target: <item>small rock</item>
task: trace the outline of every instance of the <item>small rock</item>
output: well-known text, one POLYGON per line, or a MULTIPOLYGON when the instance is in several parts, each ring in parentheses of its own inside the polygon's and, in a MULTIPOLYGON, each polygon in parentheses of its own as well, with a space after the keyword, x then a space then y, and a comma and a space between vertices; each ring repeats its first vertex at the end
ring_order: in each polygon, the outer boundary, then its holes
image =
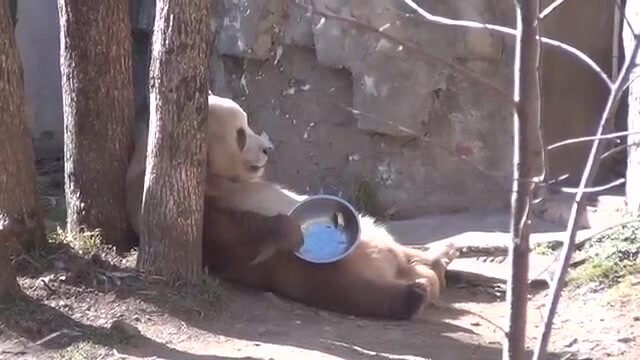
POLYGON ((479 326, 482 324, 479 322, 473 322, 469 324, 472 326, 479 326))
POLYGON ((120 319, 113 321, 110 327, 110 331, 121 332, 130 337, 139 336, 141 333, 134 325, 130 324, 124 320, 120 319))
POLYGON ((632 337, 622 337, 616 340, 619 342, 624 343, 626 344, 634 342, 636 340, 632 337))
POLYGON ((577 344, 578 342, 579 341, 575 338, 573 338, 564 345, 564 348, 570 348, 577 344))

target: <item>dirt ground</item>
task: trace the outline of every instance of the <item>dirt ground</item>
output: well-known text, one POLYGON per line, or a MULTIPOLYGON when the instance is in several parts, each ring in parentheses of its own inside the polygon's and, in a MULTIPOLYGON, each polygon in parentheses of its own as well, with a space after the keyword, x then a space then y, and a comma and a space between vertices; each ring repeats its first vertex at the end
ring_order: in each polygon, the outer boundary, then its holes
MULTIPOLYGON (((170 287, 159 279, 145 278, 134 272, 135 255, 122 260, 105 251, 91 257, 82 256, 65 244, 56 244, 45 252, 20 259, 21 283, 26 298, 0 307, 0 359, 177 359, 195 360, 236 359, 468 359, 497 359, 501 357, 502 326, 507 308, 500 294, 481 287, 471 287, 452 279, 442 303, 421 318, 406 322, 359 319, 314 309, 279 298, 274 295, 210 280, 196 287, 170 287)), ((554 359, 639 359, 640 353, 637 340, 640 333, 640 278, 634 278, 607 292, 566 294, 562 300, 551 343, 554 359)), ((532 294, 529 316, 530 346, 542 321, 542 311, 546 293, 532 294)))
MULTIPOLYGON (((504 332, 499 328, 506 323, 507 310, 503 293, 491 288, 471 285, 452 278, 440 305, 429 310, 424 317, 404 322, 360 319, 311 308, 282 299, 272 294, 234 286, 208 278, 197 286, 168 286, 160 279, 145 277, 135 272, 135 254, 123 259, 104 249, 90 247, 96 244, 84 244, 92 249, 71 248, 68 243, 58 242, 41 252, 22 257, 17 261, 24 297, 12 303, 0 304, 0 359, 165 359, 206 360, 229 359, 386 359, 415 360, 500 359, 504 332)), ((551 339, 552 359, 640 359, 640 277, 628 279, 612 290, 597 292, 583 290, 564 293, 551 339)), ((57 163, 39 166, 39 178, 44 199, 49 199, 48 224, 64 223, 64 209, 61 205, 63 175, 61 158, 57 163)), ((547 289, 531 295, 529 317, 529 346, 533 347, 541 325, 547 289)), ((439 220, 430 226, 437 233, 439 220)), ((412 238, 420 234, 406 233, 404 237, 412 238)))

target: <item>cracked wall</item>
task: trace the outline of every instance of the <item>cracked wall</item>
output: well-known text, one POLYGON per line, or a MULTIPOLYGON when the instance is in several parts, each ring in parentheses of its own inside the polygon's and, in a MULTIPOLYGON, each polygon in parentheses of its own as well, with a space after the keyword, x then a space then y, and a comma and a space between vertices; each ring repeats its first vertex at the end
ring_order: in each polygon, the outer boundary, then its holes
MULTIPOLYGON (((508 206, 510 191, 512 131, 511 113, 504 96, 444 65, 442 61, 467 67, 509 92, 512 86, 512 41, 481 30, 448 27, 425 22, 396 0, 212 0, 215 17, 212 27, 216 37, 210 64, 210 82, 212 92, 235 99, 248 111, 251 127, 267 131, 276 146, 267 174, 268 179, 285 184, 299 191, 339 194, 353 201, 358 197, 375 198, 375 205, 369 209, 377 215, 399 219, 435 212, 504 208, 508 206), (352 23, 310 14, 309 5, 377 27, 386 26, 386 31, 427 51, 427 56, 352 23), (363 196, 363 184, 369 191, 363 196)), ((547 97, 543 105, 545 133, 555 141, 591 130, 603 101, 601 87, 581 68, 550 49, 543 52, 543 84, 547 97), (568 91, 577 94, 564 103, 558 94, 568 91)), ((599 0, 584 0, 579 3, 567 2, 568 9, 546 19, 542 29, 547 33, 580 47, 608 69, 612 5, 599 0), (597 28, 597 34, 584 35, 585 26, 597 28)), ((485 0, 423 1, 416 2, 430 12, 443 16, 511 26, 514 13, 510 3, 485 0)), ((132 0, 132 18, 135 29, 134 44, 136 103, 141 117, 145 117, 149 33, 153 24, 154 0, 132 0)), ((574 168, 585 152, 573 148, 552 153, 551 165, 554 174, 574 168)), ((39 117, 34 123, 54 123, 39 117)), ((26 23, 33 14, 19 16, 26 23)))

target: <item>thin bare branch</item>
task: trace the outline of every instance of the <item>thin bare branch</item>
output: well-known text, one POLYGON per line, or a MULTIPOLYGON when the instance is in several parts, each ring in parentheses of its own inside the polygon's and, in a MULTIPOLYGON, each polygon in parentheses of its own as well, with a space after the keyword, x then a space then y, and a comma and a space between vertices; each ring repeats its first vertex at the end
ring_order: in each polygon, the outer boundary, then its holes
POLYGON ((556 0, 542 11, 538 17, 539 20, 541 20, 547 16, 551 13, 563 3, 566 1, 564 0, 556 0))
MULTIPOLYGON (((632 142, 634 143, 622 144, 617 146, 611 149, 600 156, 600 161, 612 156, 617 153, 629 147, 635 146, 639 146, 640 142, 632 142)), ((544 186, 550 186, 569 177, 571 173, 565 173, 556 177, 539 183, 539 185, 544 186)), ((558 190, 563 187, 557 187, 558 190)), ((572 187, 567 189, 573 189, 572 187)))
POLYGON ((635 146, 640 146, 640 142, 631 142, 633 143, 622 144, 615 147, 611 149, 602 155, 601 158, 602 159, 606 158, 615 154, 627 148, 635 146))
MULTIPOLYGON (((549 299, 544 327, 536 347, 533 359, 538 360, 545 359, 554 319, 567 271, 574 251, 577 232, 578 219, 584 208, 584 190, 591 183, 599 165, 602 148, 600 139, 595 139, 592 144, 590 152, 571 211, 567 226, 567 239, 562 247, 561 260, 555 273, 552 295, 549 299)), ((615 112, 617 104, 624 90, 633 69, 631 65, 636 58, 640 50, 639 33, 634 33, 635 43, 633 49, 625 61, 618 78, 614 84, 602 114, 596 136, 602 136, 606 123, 611 119, 615 112)))
MULTIPOLYGON (((426 11, 410 0, 401 0, 413 9, 425 19, 432 22, 444 25, 458 26, 470 28, 477 28, 489 30, 503 34, 516 36, 516 30, 502 26, 465 20, 456 20, 434 15, 426 11)), ((537 37, 545 44, 558 48, 575 56, 594 70, 605 83, 611 89, 612 82, 607 75, 594 61, 581 51, 562 42, 541 36, 537 37)))
POLYGON ((590 136, 570 139, 559 142, 547 147, 548 150, 550 150, 563 146, 575 143, 594 140, 599 139, 609 139, 614 138, 631 135, 640 134, 640 131, 625 131, 623 132, 617 132, 604 135, 600 136, 590 136))
POLYGON ((596 187, 579 188, 561 187, 557 188, 561 191, 567 193, 577 193, 581 191, 585 193, 591 193, 598 192, 612 188, 621 184, 625 182, 625 178, 621 178, 607 184, 596 187))
POLYGON ((621 3, 620 4, 620 0, 615 0, 615 3, 617 8, 621 15, 624 20, 625 24, 630 28, 631 32, 635 34, 637 33, 634 29, 631 23, 631 22, 626 15, 626 13, 621 3))

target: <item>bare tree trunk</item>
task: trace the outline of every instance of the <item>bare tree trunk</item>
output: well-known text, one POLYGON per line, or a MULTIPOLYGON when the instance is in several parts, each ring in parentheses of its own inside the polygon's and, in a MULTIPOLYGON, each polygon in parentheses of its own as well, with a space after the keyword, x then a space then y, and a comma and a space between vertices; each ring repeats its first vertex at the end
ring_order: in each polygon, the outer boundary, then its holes
POLYGON ((13 247, 19 247, 27 251, 46 243, 44 228, 36 188, 35 154, 25 109, 25 96, 22 66, 15 39, 8 0, 0 0, 0 47, 1 51, 0 60, 0 228, 8 226, 18 226, 21 234, 18 244, 9 244, 13 247), (2 224, 7 221, 12 224, 2 224))
POLYGON ((207 114, 207 69, 210 38, 210 4, 208 0, 159 0, 157 4, 152 49, 152 57, 150 69, 150 123, 146 170, 141 219, 141 237, 138 267, 148 273, 159 275, 171 280, 194 280, 202 273, 202 226, 203 220, 205 153, 205 130, 207 114))
POLYGON ((4 242, 8 240, 2 233, 2 225, 0 225, 0 301, 4 299, 12 296, 20 292, 20 288, 17 282, 15 270, 13 268, 9 254, 6 251, 4 242))
MULTIPOLYGON (((18 294, 21 292, 20 286, 18 284, 15 270, 12 264, 12 256, 19 254, 20 248, 19 244, 22 242, 21 234, 24 235, 24 222, 18 217, 10 217, 0 211, 0 301, 18 294)), ((0 0, 1 2, 6 0, 0 0)))
POLYGON ((507 288, 507 301, 510 307, 508 336, 505 343, 503 358, 514 360, 526 359, 526 333, 528 294, 529 247, 530 225, 530 210, 534 186, 536 160, 535 151, 539 137, 538 130, 540 119, 540 88, 538 71, 540 50, 537 21, 539 6, 539 0, 519 0, 517 14, 518 33, 516 41, 514 68, 514 99, 516 106, 514 117, 514 152, 513 157, 514 165, 511 224, 512 244, 510 248, 510 256, 512 271, 507 288))
POLYGON ((35 155, 25 110, 25 96, 22 67, 14 34, 14 26, 12 15, 15 8, 11 8, 8 0, 0 0, 0 48, 2 52, 0 59, 0 257, 0 298, 18 293, 20 289, 16 280, 16 275, 11 264, 11 256, 23 251, 27 251, 44 244, 46 240, 36 189, 35 155))
MULTIPOLYGON (((640 146, 630 144, 636 144, 640 143, 640 135, 636 134, 631 134, 628 138, 627 144, 631 145, 628 148, 626 183, 626 197, 629 210, 634 211, 640 211, 640 146)), ((628 131, 632 132, 636 132, 640 131, 640 80, 637 76, 629 85, 628 98, 628 112, 627 117, 628 131)), ((626 0, 625 16, 637 34, 640 29, 640 2, 636 0, 626 0)), ((623 24, 623 35, 624 49, 627 57, 631 53, 635 45, 636 40, 632 31, 625 21, 623 24)), ((637 58, 632 60, 631 66, 635 68, 635 74, 640 74, 640 59, 637 58)))
POLYGON ((61 45, 61 68, 65 126, 65 185, 67 204, 67 231, 74 235, 99 229, 105 242, 116 246, 117 250, 127 250, 133 242, 134 236, 126 217, 125 204, 125 176, 129 157, 133 148, 134 107, 131 56, 131 34, 127 0, 58 0, 61 29, 60 39, 61 45))

